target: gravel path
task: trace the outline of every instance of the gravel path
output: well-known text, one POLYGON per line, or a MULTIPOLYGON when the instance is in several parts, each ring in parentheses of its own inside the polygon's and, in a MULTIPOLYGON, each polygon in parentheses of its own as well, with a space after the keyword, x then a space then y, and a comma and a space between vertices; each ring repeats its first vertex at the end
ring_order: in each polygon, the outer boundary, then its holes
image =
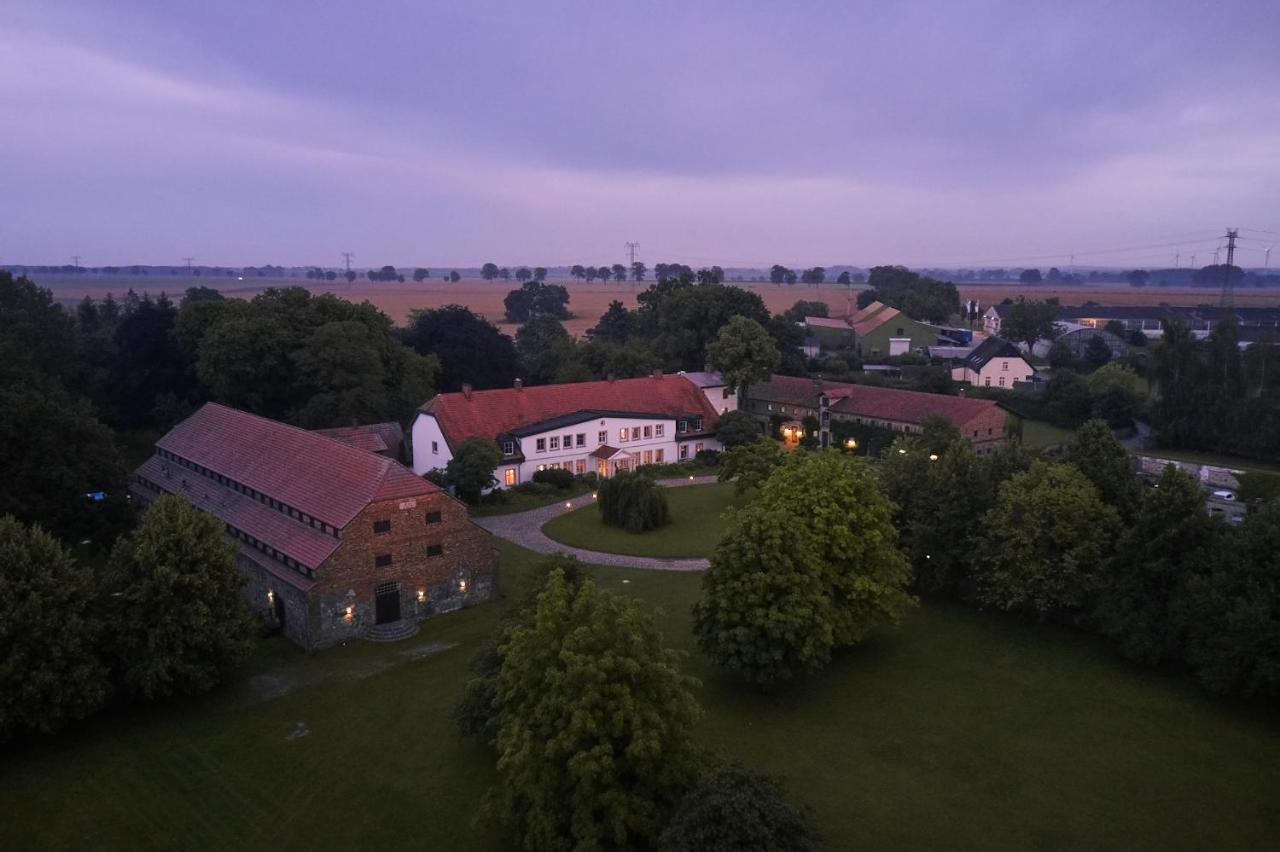
MULTIPOLYGON (((554 541, 542 532, 542 526, 555 516, 591 503, 594 499, 590 493, 575 498, 524 512, 504 515, 471 518, 473 522, 494 534, 536 552, 547 554, 561 552, 574 556, 586 563, 601 565, 672 571, 703 571, 709 566, 706 558, 665 559, 598 552, 570 546, 554 541)), ((715 476, 701 476, 657 480, 663 487, 677 487, 713 483, 717 481, 715 476)))

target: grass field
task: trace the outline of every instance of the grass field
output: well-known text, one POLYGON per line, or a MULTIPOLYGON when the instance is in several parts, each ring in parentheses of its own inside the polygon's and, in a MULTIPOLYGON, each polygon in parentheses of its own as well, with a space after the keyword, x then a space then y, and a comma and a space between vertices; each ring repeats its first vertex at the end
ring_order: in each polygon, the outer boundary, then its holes
POLYGON ((1022 426, 1022 442, 1027 449, 1035 451, 1043 450, 1050 446, 1061 445, 1067 441, 1073 435, 1073 431, 1044 421, 1024 420, 1022 426))
MULTIPOLYGON (((455 303, 465 305, 513 334, 515 326, 503 323, 503 299, 519 282, 466 279, 453 283, 434 279, 421 282, 391 283, 360 281, 348 285, 345 281, 319 283, 300 278, 239 280, 206 276, 153 276, 39 275, 36 282, 51 289, 59 300, 68 305, 88 295, 98 299, 113 291, 118 297, 130 288, 157 294, 163 291, 176 298, 188 287, 200 285, 218 288, 227 295, 248 298, 270 286, 304 286, 315 292, 329 292, 353 301, 369 300, 398 323, 403 323, 411 310, 455 303)), ((1059 298, 1064 305, 1078 305, 1090 300, 1108 305, 1193 305, 1216 302, 1216 291, 1200 288, 1134 288, 1112 285, 1061 287, 1028 287, 1018 284, 978 284, 958 285, 962 299, 977 298, 985 305, 1022 295, 1030 299, 1059 298)), ((651 283, 586 283, 574 281, 556 281, 567 286, 571 296, 570 309, 576 316, 565 324, 570 333, 580 335, 593 326, 614 298, 633 308, 636 293, 651 283)), ((781 286, 757 282, 740 284, 759 293, 771 311, 778 314, 800 299, 826 302, 832 316, 848 313, 849 289, 836 284, 781 286)), ((1239 290, 1234 298, 1240 306, 1272 306, 1280 304, 1280 290, 1249 291, 1239 290)))
MULTIPOLYGON (((812 805, 829 849, 998 849, 1271 848, 1280 825, 1275 795, 1280 743, 1275 710, 1211 699, 1178 678, 1129 669, 1102 646, 1077 633, 927 602, 900 629, 841 656, 821 678, 766 696, 723 680, 694 652, 687 669, 704 682, 698 694, 706 712, 697 733, 702 744, 784 777, 790 797, 812 805)), ((494 776, 489 751, 456 735, 449 714, 465 679, 467 660, 500 615, 500 603, 429 620, 416 638, 390 646, 359 643, 309 655, 278 639, 269 640, 240 677, 211 696, 179 705, 99 717, 53 742, 0 758, 0 849, 398 849, 499 850, 513 847, 488 820, 478 819, 481 797, 494 776)), ((659 623, 668 644, 692 652, 688 611, 700 588, 698 575, 593 568, 601 586, 660 608, 659 623)), ((503 542, 503 583, 510 589, 526 576, 531 554, 503 542)))
POLYGON ((671 523, 656 530, 635 534, 602 524, 598 506, 593 504, 556 516, 543 527, 544 533, 558 542, 595 551, 661 558, 704 557, 709 555, 723 532, 722 513, 731 506, 740 505, 742 501, 735 498, 732 483, 685 486, 667 490, 672 519, 671 523))

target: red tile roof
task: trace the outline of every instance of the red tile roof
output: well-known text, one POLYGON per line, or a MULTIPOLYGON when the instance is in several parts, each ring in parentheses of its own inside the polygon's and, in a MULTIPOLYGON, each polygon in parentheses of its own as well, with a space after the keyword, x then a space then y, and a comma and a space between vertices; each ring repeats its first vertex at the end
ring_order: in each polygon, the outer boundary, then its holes
POLYGON ((831 398, 831 410, 837 413, 904 423, 920 424, 929 415, 942 415, 958 427, 999 407, 996 401, 873 386, 818 380, 808 378, 774 375, 769 381, 750 386, 749 394, 752 399, 816 409, 819 387, 831 398))
POLYGON ((439 394, 422 406, 420 411, 435 417, 451 448, 471 437, 491 439, 520 427, 583 411, 671 415, 699 415, 703 417, 704 433, 713 431, 717 413, 695 383, 678 374, 667 374, 658 378, 652 377, 477 391, 439 394))
POLYGON ((416 497, 438 492, 439 487, 419 477, 396 461, 352 447, 329 437, 209 402, 157 441, 156 446, 231 479, 341 529, 371 502, 416 497))
POLYGON ((319 434, 368 452, 379 453, 391 452, 398 455, 403 442, 403 431, 400 425, 394 422, 388 422, 347 427, 313 430, 319 434))

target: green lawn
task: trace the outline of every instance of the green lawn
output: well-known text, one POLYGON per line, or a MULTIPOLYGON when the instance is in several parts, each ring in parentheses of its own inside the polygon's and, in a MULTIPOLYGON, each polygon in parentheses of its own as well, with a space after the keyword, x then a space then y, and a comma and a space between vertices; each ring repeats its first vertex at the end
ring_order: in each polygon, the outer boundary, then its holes
POLYGON ((1042 421, 1030 420, 1024 420, 1022 426, 1023 431, 1022 443, 1028 450, 1039 451, 1055 445, 1061 445, 1071 437, 1073 433, 1071 430, 1042 421))
MULTIPOLYGON (((840 657, 821 678, 766 696, 724 681, 694 652, 687 660, 706 713, 697 733, 704 744, 784 777, 790 797, 813 806, 828 849, 1257 849, 1273 847, 1280 823, 1275 797, 1280 741, 1276 711, 1208 697, 1179 678, 1127 668, 1100 644, 1080 634, 953 606, 925 603, 900 628, 840 657)), ((499 603, 427 621, 417 638, 390 646, 361 643, 308 655, 277 639, 267 642, 244 674, 212 696, 183 704, 101 717, 47 744, 0 758, 0 849, 393 849, 504 850, 513 846, 490 821, 475 819, 494 770, 486 747, 457 737, 449 715, 465 678, 467 660, 502 611, 499 603), (457 643, 435 654, 432 643, 457 643)), ((687 612, 699 589, 698 575, 593 568, 602 586, 661 608, 659 623, 669 644, 693 652, 687 612)), ((503 542, 503 583, 511 590, 526 576, 530 553, 503 542)))
POLYGON ((603 525, 597 505, 592 504, 557 516, 543 526, 544 533, 558 542, 591 550, 639 556, 662 558, 708 557, 723 532, 722 512, 745 501, 734 498, 734 485, 728 483, 708 485, 682 486, 667 490, 672 519, 671 523, 656 530, 635 534, 603 525))

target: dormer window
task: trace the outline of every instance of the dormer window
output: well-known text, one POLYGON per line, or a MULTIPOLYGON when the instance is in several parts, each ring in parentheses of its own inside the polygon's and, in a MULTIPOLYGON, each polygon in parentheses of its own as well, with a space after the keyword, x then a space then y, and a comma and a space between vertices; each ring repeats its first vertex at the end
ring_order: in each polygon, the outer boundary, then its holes
POLYGON ((503 441, 502 448, 504 455, 509 456, 514 455, 515 449, 515 445, 514 441, 503 441))
POLYGON ((703 417, 695 417, 693 423, 693 427, 694 431, 701 431, 703 428, 703 417))
POLYGON ((682 434, 688 432, 688 421, 681 419, 677 421, 677 432, 682 434))

